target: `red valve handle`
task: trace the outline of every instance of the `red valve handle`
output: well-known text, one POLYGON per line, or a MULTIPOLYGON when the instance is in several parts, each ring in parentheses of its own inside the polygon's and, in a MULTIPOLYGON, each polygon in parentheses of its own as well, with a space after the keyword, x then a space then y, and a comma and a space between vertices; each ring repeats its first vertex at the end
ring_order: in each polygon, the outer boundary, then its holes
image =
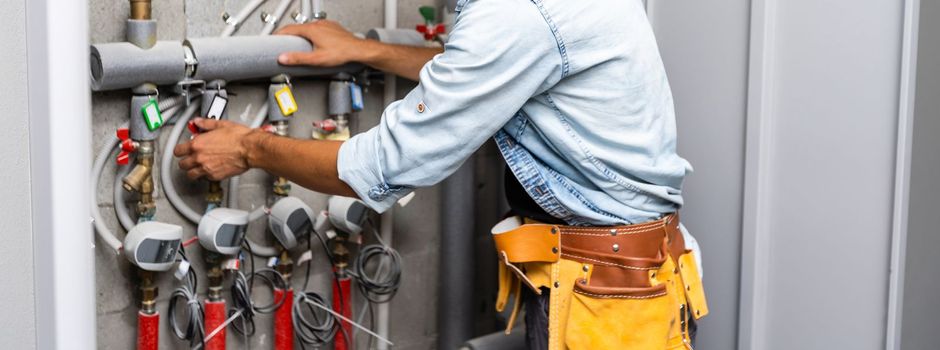
POLYGON ((138 143, 132 140, 128 139, 126 139, 120 143, 121 147, 122 150, 126 152, 135 152, 138 148, 138 143))
POLYGON ((195 122, 193 121, 189 121, 187 125, 187 127, 192 135, 196 135, 200 133, 201 131, 199 127, 195 125, 195 122))
POLYGON ((122 141, 130 139, 130 133, 128 128, 118 128, 116 132, 116 137, 120 140, 122 141))
POLYGON ((424 24, 416 25, 416 30, 424 35, 425 40, 433 40, 437 36, 446 32, 446 27, 442 24, 438 24, 433 26, 429 26, 424 24))
POLYGON ((130 156, 130 152, 124 151, 123 151, 118 154, 116 161, 118 165, 128 165, 129 163, 130 156))
POLYGON ((321 121, 314 121, 313 126, 317 129, 327 133, 334 132, 337 127, 335 120, 331 119, 325 119, 321 121))

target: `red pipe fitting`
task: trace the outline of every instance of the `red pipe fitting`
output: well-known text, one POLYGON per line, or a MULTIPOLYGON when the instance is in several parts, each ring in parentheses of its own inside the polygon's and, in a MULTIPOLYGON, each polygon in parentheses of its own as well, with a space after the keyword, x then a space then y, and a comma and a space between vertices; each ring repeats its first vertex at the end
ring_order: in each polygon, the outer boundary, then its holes
MULTIPOLYGON (((206 335, 207 336, 222 325, 226 319, 226 304, 224 300, 218 301, 214 301, 206 300, 204 304, 205 306, 205 318, 204 322, 206 335)), ((206 342, 205 349, 208 350, 225 350, 226 346, 226 329, 222 328, 213 338, 206 342)))
POLYGON ((137 350, 158 350, 159 334, 159 312, 155 312, 152 314, 147 314, 142 311, 138 311, 137 350))
POLYGON ((293 289, 274 289, 274 300, 281 300, 281 298, 286 298, 281 306, 276 310, 274 318, 274 350, 293 350, 294 340, 292 317, 293 289))
MULTIPOLYGON (((333 283, 333 307, 334 311, 340 314, 348 319, 352 319, 351 296, 351 278, 347 276, 336 277, 338 283, 333 283), (336 289, 338 284, 340 290, 336 289)), ((335 350, 345 350, 354 349, 352 339, 347 339, 345 335, 352 337, 352 324, 344 320, 339 320, 345 332, 336 335, 334 343, 335 345, 335 350)))

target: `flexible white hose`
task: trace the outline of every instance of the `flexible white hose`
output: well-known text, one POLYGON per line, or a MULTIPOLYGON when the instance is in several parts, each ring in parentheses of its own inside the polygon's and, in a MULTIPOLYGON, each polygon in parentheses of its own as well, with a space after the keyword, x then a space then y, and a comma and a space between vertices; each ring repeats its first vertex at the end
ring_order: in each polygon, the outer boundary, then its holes
POLYGON ((167 198, 174 208, 184 217, 194 223, 198 223, 202 216, 182 200, 176 189, 171 175, 172 165, 173 150, 176 146, 183 131, 186 129, 188 122, 196 112, 200 105, 194 101, 187 108, 180 116, 170 133, 163 150, 160 169, 161 181, 167 198))
POLYGON ((300 0, 300 13, 303 19, 308 22, 313 20, 314 14, 319 13, 322 9, 322 2, 319 0, 315 0, 312 4, 310 0, 300 0))
POLYGON ((112 137, 100 150, 93 164, 90 186, 92 195, 91 198, 91 213, 94 227, 99 237, 119 255, 122 247, 122 241, 116 238, 113 232, 107 227, 99 209, 96 196, 98 185, 105 165, 120 142, 116 137, 112 137))
POLYGON ((135 222, 130 215, 125 200, 125 190, 122 185, 122 179, 129 174, 132 168, 129 164, 124 166, 119 166, 118 171, 115 176, 113 188, 113 200, 115 212, 118 219, 125 232, 130 231, 131 228, 135 226, 135 222))
POLYGON ((267 35, 273 33, 282 18, 286 13, 288 9, 292 4, 293 0, 282 0, 276 8, 271 20, 266 22, 262 30, 261 35, 267 35))
POLYGON ((243 22, 259 7, 267 0, 253 0, 247 4, 234 16, 228 19, 226 27, 220 36, 225 37, 231 36, 238 30, 243 22))
MULTIPOLYGON (((228 207, 237 208, 239 199, 238 190, 240 183, 240 175, 237 175, 230 178, 228 185, 229 189, 228 202, 228 207)), ((260 107, 254 119, 249 123, 249 128, 255 129, 261 126, 267 116, 268 106, 267 101, 260 106, 260 107)))

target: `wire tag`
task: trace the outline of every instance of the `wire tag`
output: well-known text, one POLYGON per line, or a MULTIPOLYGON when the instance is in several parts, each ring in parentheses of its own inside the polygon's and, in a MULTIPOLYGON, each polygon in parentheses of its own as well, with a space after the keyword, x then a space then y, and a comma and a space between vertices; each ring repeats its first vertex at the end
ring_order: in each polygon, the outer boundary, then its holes
POLYGON ((143 106, 140 111, 143 117, 149 131, 154 131, 162 126, 164 122, 156 99, 151 99, 148 103, 143 106))
POLYGON ((227 260, 222 264, 222 268, 225 270, 231 270, 235 271, 240 269, 240 260, 237 258, 231 258, 227 260))
POLYGON ((312 260, 312 251, 310 250, 305 250, 298 259, 297 261, 297 265, 300 265, 311 260, 312 260))
POLYGON ((278 257, 270 257, 267 262, 267 266, 271 268, 275 267, 278 263, 278 257))
POLYGON ((353 110, 358 111, 363 110, 364 106, 362 91, 361 87, 355 83, 350 83, 349 87, 351 98, 351 102, 353 110))
POLYGON ((415 196, 415 192, 410 192, 410 193, 404 196, 400 199, 399 199, 397 203, 402 207, 406 206, 413 200, 415 196))
POLYGON ((220 120, 224 113, 228 103, 228 99, 217 94, 216 94, 213 99, 209 107, 207 115, 205 116, 206 118, 220 120))
POLYGON ((284 116, 289 116, 296 112, 298 109, 296 102, 289 86, 285 86, 285 87, 279 90, 275 94, 275 98, 281 111, 284 116))
POLYGON ((189 260, 182 259, 177 266, 176 272, 175 270, 174 273, 174 277, 178 279, 179 280, 183 280, 187 274, 189 270, 191 264, 187 261, 189 260))

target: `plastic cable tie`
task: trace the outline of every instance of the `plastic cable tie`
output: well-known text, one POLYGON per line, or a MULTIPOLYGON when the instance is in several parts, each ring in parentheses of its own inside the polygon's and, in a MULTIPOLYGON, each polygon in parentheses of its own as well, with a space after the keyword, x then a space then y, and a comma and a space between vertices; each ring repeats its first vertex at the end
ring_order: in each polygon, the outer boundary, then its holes
POLYGON ((275 267, 278 263, 278 258, 276 257, 270 257, 267 262, 267 266, 271 268, 275 267))

